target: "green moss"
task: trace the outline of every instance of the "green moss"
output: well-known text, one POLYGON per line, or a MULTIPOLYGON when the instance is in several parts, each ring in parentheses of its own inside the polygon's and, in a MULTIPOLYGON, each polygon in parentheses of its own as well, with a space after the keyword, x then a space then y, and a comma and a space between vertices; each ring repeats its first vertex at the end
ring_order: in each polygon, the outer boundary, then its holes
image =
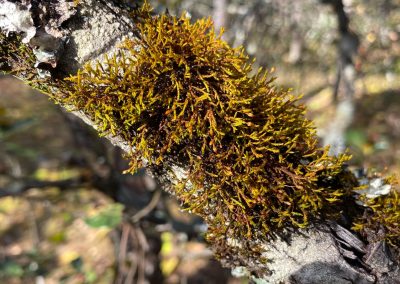
POLYGON ((338 212, 344 195, 348 195, 355 184, 353 177, 344 175, 343 163, 350 158, 346 155, 335 157, 328 156, 328 149, 319 148, 314 127, 304 116, 304 107, 287 91, 276 88, 266 72, 260 70, 251 76, 252 66, 242 49, 231 48, 213 31, 211 19, 203 19, 193 24, 184 16, 177 18, 167 15, 152 17, 146 5, 141 11, 142 22, 138 26, 143 36, 139 39, 125 42, 116 56, 86 67, 70 78, 71 92, 63 98, 64 102, 86 112, 100 127, 103 134, 119 135, 131 143, 132 148, 130 173, 145 165, 152 167, 160 166, 169 169, 174 165, 182 166, 187 172, 187 176, 171 187, 171 191, 183 204, 185 208, 205 218, 209 225, 208 237, 212 239, 229 237, 243 239, 253 236, 266 239, 270 233, 284 227, 305 227, 312 220, 338 212))

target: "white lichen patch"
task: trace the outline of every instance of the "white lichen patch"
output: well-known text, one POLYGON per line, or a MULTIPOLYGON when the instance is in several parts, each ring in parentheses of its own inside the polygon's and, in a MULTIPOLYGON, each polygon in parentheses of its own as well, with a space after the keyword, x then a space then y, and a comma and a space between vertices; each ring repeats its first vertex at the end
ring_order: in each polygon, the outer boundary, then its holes
POLYGON ((22 40, 24 44, 27 43, 34 37, 36 33, 36 29, 33 24, 33 20, 31 14, 29 10, 30 6, 25 6, 21 4, 13 3, 7 1, 1 0, 0 3, 0 28, 8 34, 10 32, 23 32, 24 36, 22 40))
POLYGON ((383 195, 387 195, 390 193, 392 186, 389 184, 385 184, 383 179, 381 178, 376 178, 369 181, 368 186, 366 189, 355 190, 356 193, 363 195, 370 199, 378 197, 383 195))

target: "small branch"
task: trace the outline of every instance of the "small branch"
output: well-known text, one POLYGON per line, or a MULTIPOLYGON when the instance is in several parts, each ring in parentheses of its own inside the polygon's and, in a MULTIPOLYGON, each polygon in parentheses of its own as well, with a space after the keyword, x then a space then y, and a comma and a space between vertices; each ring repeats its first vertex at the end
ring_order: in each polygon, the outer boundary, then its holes
POLYGON ((33 188, 37 188, 56 187, 62 190, 73 189, 80 187, 84 183, 78 179, 68 179, 57 181, 47 181, 31 179, 17 178, 14 183, 11 189, 4 188, 0 188, 0 197, 11 196, 18 196, 29 190, 33 188))
POLYGON ((140 221, 143 217, 147 216, 157 205, 160 199, 162 193, 160 189, 156 189, 153 195, 151 200, 144 208, 139 211, 134 215, 130 218, 130 220, 132 223, 136 223, 140 221))

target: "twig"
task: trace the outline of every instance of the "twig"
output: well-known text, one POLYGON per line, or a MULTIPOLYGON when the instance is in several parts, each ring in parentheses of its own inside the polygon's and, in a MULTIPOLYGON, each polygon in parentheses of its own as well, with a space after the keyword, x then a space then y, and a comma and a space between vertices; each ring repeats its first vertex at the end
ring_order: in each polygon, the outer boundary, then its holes
POLYGON ((138 261, 140 261, 140 265, 138 265, 138 284, 145 284, 145 265, 146 265, 145 261, 146 253, 149 249, 149 245, 145 235, 139 226, 135 230, 138 241, 140 249, 140 257, 138 261))
MULTIPOLYGON (((33 179, 29 179, 19 178, 15 180, 20 184, 17 189, 12 190, 4 188, 0 188, 0 197, 11 196, 16 196, 20 195, 26 191, 33 188, 57 187, 63 190, 68 189, 74 189, 84 184, 78 179, 68 179, 57 181, 44 181, 33 179)), ((14 178, 10 176, 12 179, 14 178)))
POLYGON ((139 264, 138 263, 137 258, 134 253, 130 253, 129 256, 130 264, 130 268, 127 274, 124 284, 131 284, 135 283, 133 281, 136 273, 138 269, 139 264))
POLYGON ((28 199, 29 208, 30 210, 33 214, 29 214, 29 219, 30 219, 34 242, 34 245, 37 247, 40 243, 40 233, 38 225, 36 221, 34 204, 33 204, 31 200, 28 199))
POLYGON ((125 266, 126 254, 128 246, 128 241, 131 228, 129 225, 123 224, 122 230, 122 234, 119 247, 118 263, 118 267, 117 274, 118 272, 118 277, 116 281, 116 284, 122 284, 123 282, 123 270, 125 270, 125 266))
POLYGON ((162 193, 160 189, 157 189, 153 195, 151 201, 142 209, 135 214, 130 219, 132 223, 136 223, 151 212, 157 205, 160 199, 162 193))

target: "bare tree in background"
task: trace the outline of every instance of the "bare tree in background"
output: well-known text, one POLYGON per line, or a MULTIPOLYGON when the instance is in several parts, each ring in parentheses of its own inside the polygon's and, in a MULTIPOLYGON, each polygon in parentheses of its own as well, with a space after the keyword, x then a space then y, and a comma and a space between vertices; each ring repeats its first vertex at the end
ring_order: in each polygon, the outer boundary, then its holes
POLYGON ((220 29, 226 25, 226 20, 227 0, 213 0, 213 18, 215 29, 218 33, 220 29))
POLYGON ((359 37, 349 28, 349 18, 345 11, 345 8, 342 0, 323 0, 326 2, 330 2, 334 9, 338 20, 338 30, 340 36, 338 46, 338 66, 336 82, 335 81, 334 96, 335 100, 337 100, 341 85, 343 86, 343 93, 346 98, 351 98, 354 94, 354 84, 356 77, 356 58, 358 54, 358 50, 360 45, 359 37))
POLYGON ((331 154, 339 154, 345 150, 345 132, 347 128, 353 120, 354 106, 353 98, 354 98, 356 74, 356 61, 360 44, 359 37, 349 27, 350 20, 345 10, 345 7, 342 0, 321 0, 322 3, 331 5, 336 13, 338 24, 339 40, 337 45, 338 51, 338 57, 337 70, 333 93, 333 98, 336 103, 338 100, 339 94, 342 94, 343 100, 338 103, 335 116, 324 138, 324 145, 331 145, 331 154))
POLYGON ((301 59, 304 41, 304 35, 301 34, 300 24, 302 20, 302 3, 299 1, 294 1, 291 6, 293 10, 292 9, 291 26, 290 24, 292 36, 287 61, 290 63, 294 64, 298 63, 301 59))

